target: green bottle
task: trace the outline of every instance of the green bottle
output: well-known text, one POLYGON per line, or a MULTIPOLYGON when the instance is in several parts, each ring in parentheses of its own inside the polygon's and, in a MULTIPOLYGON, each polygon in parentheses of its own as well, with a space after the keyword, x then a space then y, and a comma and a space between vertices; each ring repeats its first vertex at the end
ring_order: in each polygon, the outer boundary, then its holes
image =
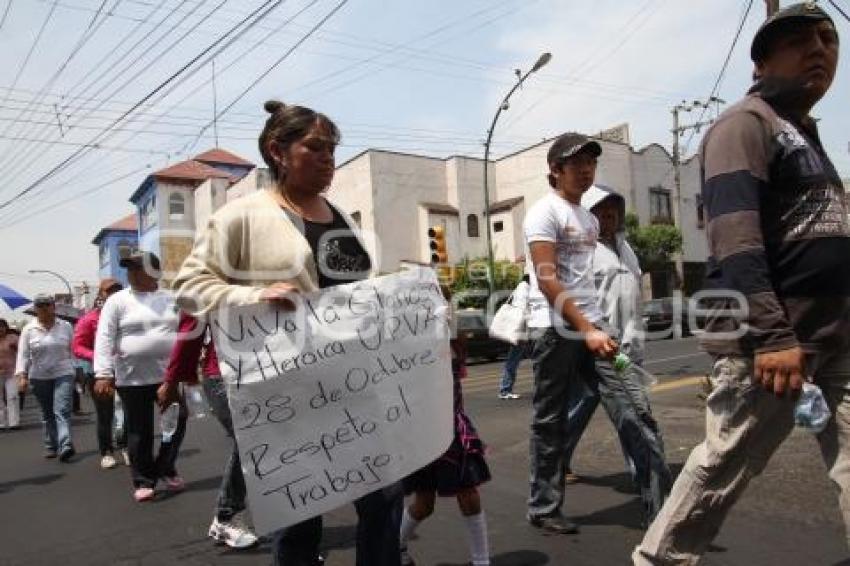
POLYGON ((631 359, 623 352, 619 352, 614 358, 612 364, 614 369, 618 375, 623 375, 627 369, 638 375, 645 387, 651 387, 657 384, 658 380, 656 376, 648 372, 638 365, 633 363, 631 359))

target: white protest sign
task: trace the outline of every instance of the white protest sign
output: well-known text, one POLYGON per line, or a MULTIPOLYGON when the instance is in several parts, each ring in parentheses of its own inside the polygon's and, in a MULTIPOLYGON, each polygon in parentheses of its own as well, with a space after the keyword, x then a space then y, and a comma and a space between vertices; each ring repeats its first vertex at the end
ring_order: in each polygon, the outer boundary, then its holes
POLYGON ((323 513, 389 485, 435 460, 448 448, 453 436, 453 397, 447 307, 433 270, 421 269, 335 287, 321 293, 305 295, 295 312, 286 312, 264 304, 218 312, 211 322, 223 376, 227 380, 231 410, 255 528, 264 534, 323 513))

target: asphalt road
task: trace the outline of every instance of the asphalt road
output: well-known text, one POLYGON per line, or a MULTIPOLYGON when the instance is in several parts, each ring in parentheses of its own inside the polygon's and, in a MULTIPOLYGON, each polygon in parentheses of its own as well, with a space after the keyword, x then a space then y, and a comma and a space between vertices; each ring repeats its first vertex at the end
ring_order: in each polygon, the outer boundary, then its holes
MULTIPOLYGON (((269 565, 267 544, 239 553, 214 545, 205 537, 228 445, 217 423, 209 418, 192 420, 178 465, 189 486, 186 492, 142 505, 132 502, 127 468, 100 471, 96 449, 93 414, 75 419, 75 437, 80 456, 75 463, 65 465, 41 458, 40 431, 34 400, 29 398, 22 432, 0 433, 0 565, 269 565)), ((488 459, 495 479, 482 488, 495 566, 590 565, 627 565, 629 553, 641 536, 636 498, 630 493, 617 438, 602 411, 597 413, 577 451, 573 467, 585 480, 568 489, 565 511, 583 526, 576 536, 546 536, 527 525, 523 517, 528 475, 529 363, 523 363, 516 390, 524 396, 516 402, 496 399, 500 364, 472 365, 465 385, 467 409, 490 448, 488 459)), ((711 566, 838 565, 848 556, 835 494, 828 480, 814 439, 796 431, 734 509, 704 564, 711 566)), ((676 473, 692 447, 702 439, 704 423, 697 380, 708 369, 708 359, 696 351, 694 339, 650 343, 647 366, 661 378, 653 394, 654 409, 663 429, 670 463, 676 473)), ((452 566, 465 564, 468 556, 463 525, 454 500, 439 500, 436 514, 422 526, 410 549, 421 566, 452 566)), ((324 542, 330 566, 353 565, 354 515, 350 507, 327 515, 324 542)))

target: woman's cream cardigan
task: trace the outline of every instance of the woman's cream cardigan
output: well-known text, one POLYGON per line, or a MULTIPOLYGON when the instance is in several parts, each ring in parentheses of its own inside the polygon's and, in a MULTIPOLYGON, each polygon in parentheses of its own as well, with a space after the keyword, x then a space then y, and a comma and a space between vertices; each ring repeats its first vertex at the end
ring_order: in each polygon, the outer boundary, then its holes
MULTIPOLYGON (((304 293, 318 290, 318 277, 315 259, 307 241, 268 190, 261 190, 230 202, 213 214, 204 230, 197 235, 191 252, 184 262, 172 285, 181 308, 193 315, 203 315, 220 305, 236 306, 258 302, 263 289, 277 282, 288 282, 304 293)), ((348 215, 338 210, 362 245, 366 249, 356 226, 348 215)))

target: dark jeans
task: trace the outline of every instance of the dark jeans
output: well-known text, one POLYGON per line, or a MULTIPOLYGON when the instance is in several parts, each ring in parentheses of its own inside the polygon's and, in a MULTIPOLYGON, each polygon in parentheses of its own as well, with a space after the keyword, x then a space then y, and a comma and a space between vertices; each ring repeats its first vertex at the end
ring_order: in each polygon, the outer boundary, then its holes
MULTIPOLYGON (((358 517, 356 540, 356 566, 400 566, 399 532, 403 505, 403 492, 400 482, 362 497, 354 502, 358 517)), ((313 566, 319 552, 322 530, 322 518, 319 516, 279 531, 275 535, 273 549, 273 566, 313 566)))
POLYGON ((503 372, 500 383, 500 394, 512 393, 518 368, 522 360, 530 355, 531 345, 528 341, 522 341, 515 345, 511 345, 504 365, 503 372))
POLYGON ((123 386, 117 388, 124 410, 128 449, 131 465, 133 486, 138 487, 154 487, 159 478, 176 476, 175 462, 185 433, 188 414, 185 404, 181 401, 181 407, 179 423, 176 431, 169 442, 161 442, 156 460, 153 457, 154 423, 154 412, 159 413, 156 403, 156 395, 159 384, 135 386, 123 386))
POLYGON ((217 519, 223 522, 228 522, 237 514, 246 508, 246 487, 241 465, 238 447, 235 440, 231 415, 228 402, 227 387, 222 378, 205 378, 202 383, 208 403, 213 413, 224 428, 232 444, 232 449, 223 473, 222 480, 218 495, 215 512, 217 519))
MULTIPOLYGON (((531 494, 528 502, 529 514, 536 516, 559 515, 563 503, 567 440, 569 436, 568 410, 574 400, 585 394, 587 386, 597 394, 618 434, 629 458, 635 463, 636 480, 640 487, 646 514, 651 519, 658 511, 671 486, 671 477, 665 461, 662 441, 655 422, 633 397, 630 390, 614 370, 610 361, 595 358, 581 339, 566 339, 553 329, 548 329, 536 340, 533 353, 534 366, 533 420, 531 430, 530 454, 531 464, 531 494)), ((617 336, 611 328, 603 328, 609 335, 617 336)))
MULTIPOLYGON (((113 431, 114 407, 115 403, 113 395, 105 398, 92 394, 92 397, 96 412, 97 424, 97 436, 99 449, 101 456, 113 452, 115 447, 113 444, 113 431)), ((127 447, 126 429, 122 427, 115 439, 115 443, 120 450, 127 447)), ((87 376, 89 384, 93 379, 93 376, 87 376)))

